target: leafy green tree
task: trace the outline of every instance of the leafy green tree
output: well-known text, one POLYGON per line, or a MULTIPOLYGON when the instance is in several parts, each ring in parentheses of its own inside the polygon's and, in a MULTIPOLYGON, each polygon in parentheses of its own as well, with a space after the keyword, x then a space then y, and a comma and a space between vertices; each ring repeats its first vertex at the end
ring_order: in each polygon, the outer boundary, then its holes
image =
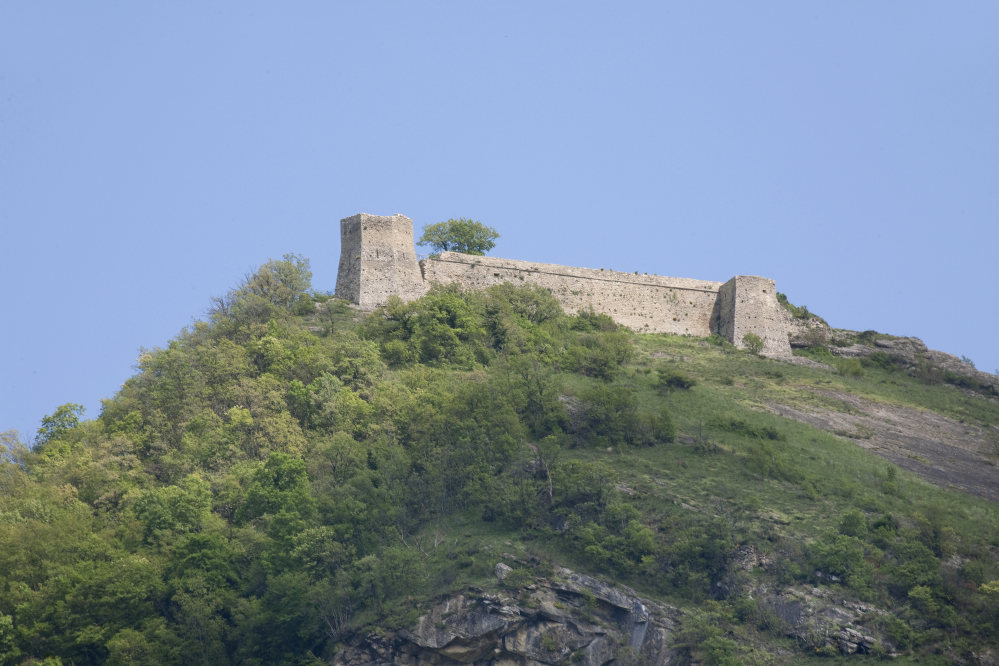
POLYGON ((261 266, 245 280, 243 287, 245 291, 262 297, 276 305, 288 307, 301 296, 310 291, 312 274, 310 264, 310 260, 299 254, 285 254, 281 260, 270 260, 261 266))
POLYGON ((443 222, 424 225, 422 235, 417 244, 421 246, 429 246, 436 252, 450 251, 473 255, 483 255, 495 246, 494 240, 500 237, 494 228, 486 226, 477 221, 464 218, 452 219, 443 222))
POLYGON ((15 631, 11 615, 0 615, 0 664, 16 663, 15 661, 20 655, 20 650, 16 647, 15 631))
POLYGON ((208 313, 215 322, 234 320, 239 323, 265 322, 272 316, 274 307, 287 308, 307 300, 311 302, 310 294, 312 273, 309 259, 299 254, 285 254, 281 260, 270 260, 249 274, 233 289, 223 296, 212 297, 208 313))
POLYGON ((109 656, 107 662, 107 666, 152 666, 164 663, 163 656, 155 645, 150 643, 144 634, 131 628, 125 628, 108 641, 107 646, 109 656))
POLYGON ((42 418, 40 427, 37 432, 37 438, 38 444, 44 444, 56 439, 79 424, 85 409, 81 404, 67 403, 57 408, 55 412, 42 418))
POLYGON ((209 484, 197 475, 189 475, 178 485, 173 485, 147 492, 140 496, 135 504, 135 513, 144 526, 144 535, 147 541, 156 542, 169 534, 199 530, 210 514, 211 502, 211 494, 209 484))
POLYGON ((315 501, 312 497, 305 461, 284 453, 271 453, 266 463, 254 473, 251 484, 246 495, 246 503, 241 509, 239 515, 240 520, 249 520, 267 514, 275 515, 284 510, 295 513, 304 518, 310 517, 315 511, 315 501))

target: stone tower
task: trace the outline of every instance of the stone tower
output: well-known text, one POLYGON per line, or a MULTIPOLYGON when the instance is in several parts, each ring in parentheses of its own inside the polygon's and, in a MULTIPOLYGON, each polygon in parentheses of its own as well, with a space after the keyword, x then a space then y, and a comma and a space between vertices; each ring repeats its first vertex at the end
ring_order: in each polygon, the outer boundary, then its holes
POLYGON ((774 280, 756 276, 735 276, 719 288, 713 329, 738 347, 743 347, 742 338, 747 333, 754 333, 764 341, 763 355, 775 357, 788 357, 792 355, 787 333, 786 314, 778 301, 774 280))
POLYGON ((361 213, 341 220, 341 254, 335 294, 365 308, 374 308, 385 304, 390 295, 396 295, 406 301, 421 297, 426 291, 421 270, 415 254, 413 224, 411 219, 399 214, 388 216, 376 216, 361 213))

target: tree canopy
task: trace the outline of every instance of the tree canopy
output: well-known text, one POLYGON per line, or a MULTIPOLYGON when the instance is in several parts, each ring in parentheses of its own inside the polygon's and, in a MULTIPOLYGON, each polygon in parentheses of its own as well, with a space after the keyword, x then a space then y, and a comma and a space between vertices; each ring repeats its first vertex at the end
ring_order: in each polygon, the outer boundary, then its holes
POLYGON ((444 595, 506 593, 533 602, 527 583, 551 579, 565 561, 688 608, 669 640, 685 663, 785 665, 757 657, 778 644, 803 655, 837 653, 810 624, 792 639, 772 600, 759 589, 813 590, 878 609, 855 619, 906 658, 947 652, 967 660, 999 645, 999 516, 987 500, 929 486, 861 449, 851 439, 754 408, 821 380, 836 391, 854 387, 898 401, 919 395, 918 404, 985 430, 999 423, 999 405, 911 374, 907 366, 869 362, 859 377, 775 361, 683 336, 637 334, 590 310, 567 315, 555 295, 537 286, 505 283, 474 291, 441 284, 409 303, 395 297, 367 316, 310 289, 308 260, 290 254, 262 266, 213 304, 210 317, 183 330, 163 348, 142 349, 135 372, 90 420, 71 402, 45 417, 32 447, 14 431, 0 432, 0 666, 178 666, 187 664, 317 666, 329 664, 353 639, 409 627, 444 595), (497 561, 516 548, 518 568, 503 581, 494 576, 497 561))
POLYGON ((422 235, 417 244, 421 246, 431 246, 435 252, 450 251, 479 256, 483 255, 495 246, 494 240, 500 237, 496 230, 471 219, 462 218, 452 219, 443 222, 424 225, 422 235))

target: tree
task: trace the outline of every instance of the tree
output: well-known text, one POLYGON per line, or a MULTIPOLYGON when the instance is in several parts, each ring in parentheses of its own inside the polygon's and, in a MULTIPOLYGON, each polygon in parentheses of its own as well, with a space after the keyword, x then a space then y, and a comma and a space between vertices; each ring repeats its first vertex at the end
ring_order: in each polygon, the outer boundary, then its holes
POLYGON ((315 501, 312 497, 305 461, 284 453, 275 452, 270 454, 264 466, 256 470, 246 496, 245 504, 238 513, 237 520, 241 522, 267 514, 276 515, 285 509, 289 514, 294 512, 303 517, 310 517, 315 511, 315 501))
POLYGON ((37 442, 42 445, 56 439, 79 424, 81 415, 86 411, 82 405, 71 403, 67 403, 57 408, 54 414, 43 417, 37 433, 37 442))
POLYGON ((282 260, 270 260, 246 278, 242 287, 244 291, 258 295, 279 306, 289 306, 297 299, 310 291, 312 274, 309 260, 301 255, 285 254, 282 260))
MULTIPOLYGON (((284 254, 282 260, 270 260, 243 278, 235 289, 222 296, 213 296, 207 312, 213 319, 234 317, 240 320, 256 320, 265 322, 270 318, 272 307, 289 307, 306 299, 312 290, 311 281, 312 276, 310 260, 299 254, 284 254)), ((309 311, 311 311, 311 299, 309 299, 309 311)))
POLYGON ((494 240, 500 237, 494 228, 486 226, 477 221, 464 218, 452 219, 445 222, 424 225, 422 235, 417 244, 421 246, 431 246, 435 252, 450 251, 473 255, 483 255, 495 246, 494 240))

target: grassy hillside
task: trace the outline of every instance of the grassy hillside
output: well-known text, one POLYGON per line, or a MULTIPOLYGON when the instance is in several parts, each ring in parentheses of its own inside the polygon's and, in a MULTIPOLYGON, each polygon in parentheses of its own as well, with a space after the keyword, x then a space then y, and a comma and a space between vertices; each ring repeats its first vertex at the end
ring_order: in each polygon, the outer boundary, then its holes
POLYGON ((209 319, 181 332, 166 348, 142 351, 136 372, 93 420, 82 420, 74 404, 55 410, 30 446, 9 431, 0 476, 0 664, 327 664, 352 635, 410 627, 429 601, 468 587, 499 589, 492 573, 503 552, 525 553, 524 565, 502 584, 509 591, 565 566, 629 586, 686 612, 676 639, 679 659, 706 663, 786 663, 830 657, 837 651, 776 615, 769 594, 812 588, 873 610, 861 622, 880 638, 875 649, 851 660, 974 661, 999 644, 999 516, 996 504, 947 487, 933 486, 863 447, 867 425, 837 433, 778 415, 779 410, 864 416, 857 404, 935 412, 983 443, 982 465, 994 460, 997 402, 889 363, 851 363, 839 372, 763 359, 713 339, 633 334, 601 315, 566 316, 547 291, 503 285, 477 294, 442 288, 413 303, 393 302, 369 316, 309 290, 307 262, 290 258, 268 264, 224 298, 215 299, 209 319))

